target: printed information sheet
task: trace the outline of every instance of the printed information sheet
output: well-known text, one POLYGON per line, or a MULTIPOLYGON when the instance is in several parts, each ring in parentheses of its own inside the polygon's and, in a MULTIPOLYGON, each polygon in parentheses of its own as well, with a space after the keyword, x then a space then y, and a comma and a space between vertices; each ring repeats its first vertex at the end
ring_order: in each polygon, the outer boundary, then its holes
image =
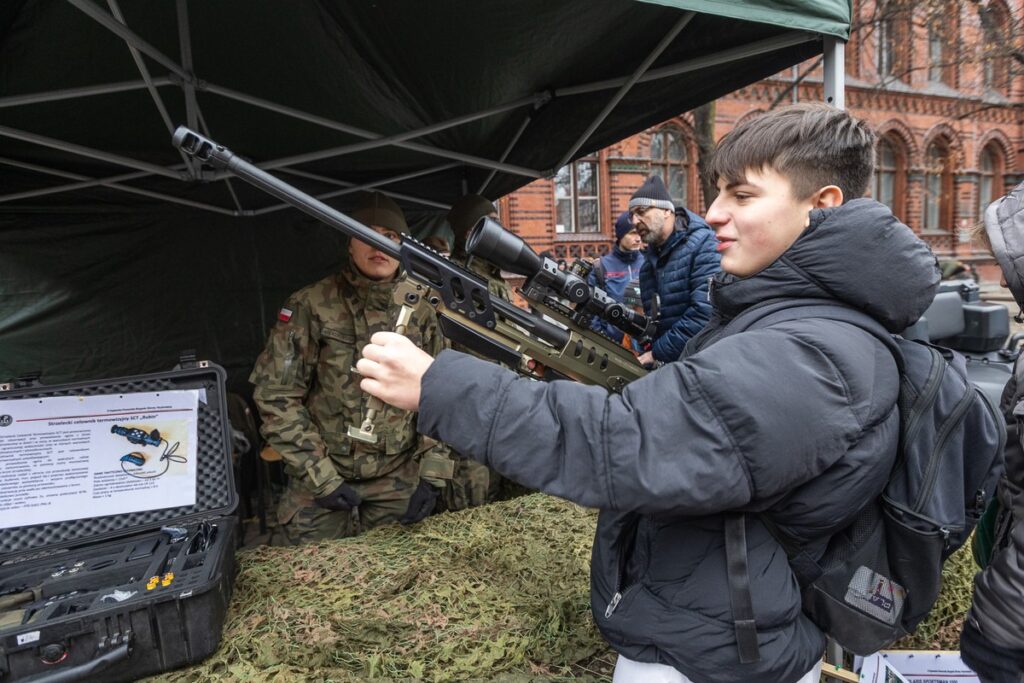
POLYGON ((0 401, 0 528, 5 528, 112 515, 195 504, 198 407, 200 390, 182 390, 98 396, 64 396, 0 401))

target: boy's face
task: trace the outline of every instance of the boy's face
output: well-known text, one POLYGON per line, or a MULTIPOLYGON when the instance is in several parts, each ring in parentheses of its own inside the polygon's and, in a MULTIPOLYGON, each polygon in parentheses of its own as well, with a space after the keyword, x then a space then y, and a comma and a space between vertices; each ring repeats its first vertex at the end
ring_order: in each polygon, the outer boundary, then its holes
POLYGON ((707 212, 706 220, 716 233, 723 271, 739 277, 749 277, 759 272, 776 260, 793 244, 809 223, 809 211, 820 205, 821 193, 831 188, 838 192, 841 204, 841 192, 833 186, 820 190, 807 199, 799 200, 793 196, 790 180, 771 169, 765 168, 758 170, 747 169, 742 183, 729 184, 724 178, 718 181, 719 194, 707 212))

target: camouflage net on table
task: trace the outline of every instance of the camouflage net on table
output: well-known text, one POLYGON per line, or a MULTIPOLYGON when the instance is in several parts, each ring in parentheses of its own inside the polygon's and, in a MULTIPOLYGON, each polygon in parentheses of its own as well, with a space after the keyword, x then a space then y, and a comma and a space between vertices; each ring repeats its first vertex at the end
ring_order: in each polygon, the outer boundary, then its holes
POLYGON ((459 513, 439 515, 411 528, 387 527, 350 539, 294 548, 259 547, 238 553, 239 571, 220 649, 202 664, 146 680, 185 683, 234 681, 359 680, 566 680, 607 679, 615 659, 594 628, 589 610, 589 558, 596 517, 592 511, 538 493, 459 513))
MULTIPOLYGON (((460 513, 435 516, 412 528, 386 527, 357 538, 295 548, 260 547, 239 552, 235 589, 220 649, 202 664, 146 680, 150 683, 194 683, 234 681, 481 680, 609 680, 615 657, 596 632, 588 608, 588 564, 596 515, 591 511, 538 493, 460 513)), ((943 575, 943 590, 932 613, 914 635, 896 644, 900 649, 957 649, 960 627, 970 600, 971 580, 976 570, 968 547, 950 558, 943 575)))

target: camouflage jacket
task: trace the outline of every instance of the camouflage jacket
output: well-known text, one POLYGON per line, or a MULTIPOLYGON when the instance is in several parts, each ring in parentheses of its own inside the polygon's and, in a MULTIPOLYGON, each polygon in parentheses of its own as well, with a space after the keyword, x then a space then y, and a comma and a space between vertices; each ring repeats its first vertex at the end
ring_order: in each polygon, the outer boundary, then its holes
MULTIPOLYGON (((349 426, 360 426, 369 396, 359 389, 359 376, 352 371, 361 351, 374 332, 393 329, 400 308, 391 300, 395 282, 373 282, 347 268, 293 294, 286 302, 249 379, 255 385, 254 398, 263 419, 262 432, 268 444, 281 454, 290 476, 299 478, 315 496, 329 493, 346 480, 364 480, 383 476, 434 445, 423 441, 416 431, 415 414, 386 405, 374 421, 379 443, 371 445, 350 440, 347 433, 349 426)), ((433 356, 440 352, 442 341, 432 309, 423 304, 413 315, 405 335, 433 356)))

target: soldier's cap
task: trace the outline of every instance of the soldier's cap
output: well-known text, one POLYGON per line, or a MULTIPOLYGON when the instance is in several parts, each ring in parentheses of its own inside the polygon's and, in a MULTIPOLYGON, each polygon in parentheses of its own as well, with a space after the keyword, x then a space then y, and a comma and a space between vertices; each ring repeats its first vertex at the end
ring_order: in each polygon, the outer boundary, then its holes
POLYGON ((494 204, 479 194, 467 194, 454 203, 447 216, 448 222, 457 240, 464 240, 469 232, 481 217, 486 216, 495 211, 494 204))
POLYGON ((378 191, 362 193, 357 200, 349 215, 356 220, 368 226, 377 226, 389 229, 402 234, 410 234, 403 211, 394 200, 378 191))

